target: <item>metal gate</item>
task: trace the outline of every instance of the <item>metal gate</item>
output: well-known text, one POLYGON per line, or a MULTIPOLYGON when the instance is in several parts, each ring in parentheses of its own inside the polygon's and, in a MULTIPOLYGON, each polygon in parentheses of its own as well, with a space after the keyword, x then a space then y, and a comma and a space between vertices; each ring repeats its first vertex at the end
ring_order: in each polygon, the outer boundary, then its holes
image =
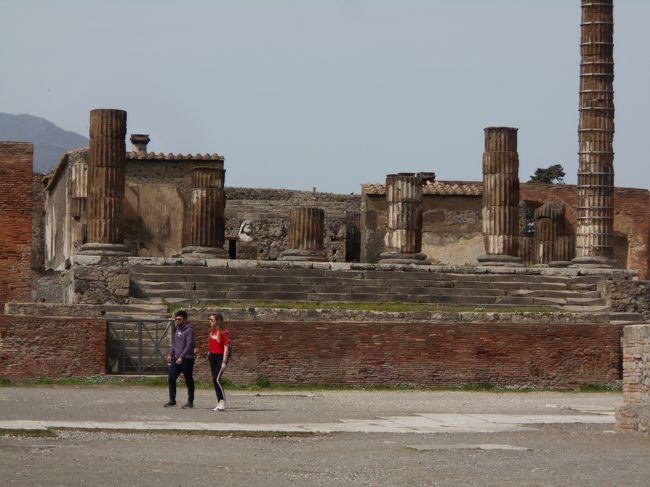
POLYGON ((166 357, 170 350, 174 321, 167 320, 128 319, 129 318, 107 320, 108 327, 107 348, 107 374, 154 374, 167 373, 166 357))

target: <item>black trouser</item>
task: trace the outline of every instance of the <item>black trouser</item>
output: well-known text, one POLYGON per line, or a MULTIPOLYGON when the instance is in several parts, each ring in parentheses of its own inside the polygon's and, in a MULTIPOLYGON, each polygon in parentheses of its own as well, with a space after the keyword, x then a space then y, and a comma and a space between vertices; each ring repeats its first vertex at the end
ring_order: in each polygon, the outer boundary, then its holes
POLYGON ((176 397, 176 382, 181 373, 183 374, 188 391, 188 402, 193 404, 194 398, 195 386, 193 376, 194 359, 185 359, 179 364, 176 363, 176 358, 172 356, 172 361, 169 367, 168 381, 169 385, 169 397, 171 401, 175 401, 176 397))
POLYGON ((225 400, 225 394, 222 386, 220 382, 222 371, 221 366, 223 359, 223 355, 219 354, 209 353, 209 360, 212 377, 216 395, 218 401, 225 400))

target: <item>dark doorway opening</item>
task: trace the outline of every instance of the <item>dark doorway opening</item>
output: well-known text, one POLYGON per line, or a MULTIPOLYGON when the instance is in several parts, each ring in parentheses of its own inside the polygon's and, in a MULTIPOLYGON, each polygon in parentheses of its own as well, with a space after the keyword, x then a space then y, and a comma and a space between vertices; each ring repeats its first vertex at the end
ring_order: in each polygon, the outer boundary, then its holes
POLYGON ((229 239, 228 244, 228 251, 229 259, 234 260, 236 259, 237 253, 237 240, 235 239, 229 239))

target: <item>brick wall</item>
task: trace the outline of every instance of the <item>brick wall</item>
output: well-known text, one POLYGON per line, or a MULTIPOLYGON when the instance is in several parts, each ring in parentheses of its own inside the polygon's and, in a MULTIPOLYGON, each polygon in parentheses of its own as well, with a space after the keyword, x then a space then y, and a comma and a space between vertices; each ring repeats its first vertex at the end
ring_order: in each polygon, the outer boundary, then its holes
MULTIPOLYGON (((475 258, 484 252, 481 231, 481 195, 450 196, 424 193, 423 198, 423 251, 435 262, 454 265, 475 264, 475 258)), ((640 279, 650 279, 650 192, 644 189, 614 188, 614 257, 621 267, 638 271, 640 279)), ((386 230, 386 206, 384 194, 363 194, 361 201, 361 226, 362 230, 361 257, 362 262, 375 262, 384 248, 383 240, 386 230)), ((566 231, 570 234, 575 234, 577 219, 577 187, 573 185, 522 183, 520 187, 520 199, 535 207, 549 201, 565 204, 566 231)), ((474 183, 460 183, 469 185, 474 183)))
MULTIPOLYGON (((650 255, 648 251, 650 230, 650 193, 644 189, 622 188, 615 188, 614 193, 614 253, 620 265, 625 265, 627 269, 638 270, 640 279, 648 279, 650 275, 650 255), (629 248, 625 248, 626 240, 629 248)), ((539 184, 520 184, 520 199, 527 202, 542 203, 546 201, 551 201, 565 204, 566 208, 565 217, 570 227, 570 231, 574 234, 577 222, 577 189, 575 185, 539 184)))
MULTIPOLYGON (((233 365, 225 375, 238 384, 254 382, 258 375, 264 375, 273 383, 320 383, 365 385, 372 384, 411 384, 437 386, 479 383, 489 383, 501 385, 533 385, 555 387, 572 387, 582 384, 610 384, 621 378, 620 327, 607 324, 401 323, 367 322, 363 323, 263 322, 241 321, 229 323, 229 328, 236 348, 233 365)), ((194 322, 198 349, 197 376, 202 380, 209 380, 209 372, 205 357, 208 332, 207 323, 194 322)))
POLYGON ((623 347, 623 385, 624 391, 623 395, 624 403, 616 412, 616 428, 625 431, 635 431, 650 432, 650 325, 631 325, 624 328, 623 347))
POLYGON ((32 170, 33 148, 32 143, 0 142, 0 313, 4 308, 4 303, 11 301, 29 300, 31 295, 31 283, 32 279, 31 262, 32 228, 32 170))
POLYGON ((11 379, 27 379, 73 377, 105 374, 106 366, 106 324, 104 320, 89 318, 52 318, 28 316, 10 316, 0 315, 0 378, 11 379))

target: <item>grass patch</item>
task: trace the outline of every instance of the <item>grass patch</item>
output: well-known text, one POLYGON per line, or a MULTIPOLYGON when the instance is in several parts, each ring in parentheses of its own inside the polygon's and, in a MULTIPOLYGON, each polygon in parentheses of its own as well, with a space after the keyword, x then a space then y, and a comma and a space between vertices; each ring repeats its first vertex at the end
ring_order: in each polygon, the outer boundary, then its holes
POLYGON ((33 438, 54 438, 58 436, 54 430, 50 429, 8 429, 0 428, 0 436, 24 437, 33 438))
POLYGON ((60 378, 51 378, 33 379, 12 383, 12 385, 31 386, 54 385, 122 385, 129 386, 133 385, 140 386, 167 386, 167 376, 162 377, 158 376, 147 377, 135 376, 123 376, 101 375, 99 376, 76 377, 60 378))
POLYGON ((14 383, 9 379, 4 378, 0 378, 0 387, 6 387, 14 385, 14 383))
MULTIPOLYGON (((430 391, 435 392, 454 391, 477 392, 509 393, 516 392, 564 392, 589 393, 622 392, 623 388, 621 383, 615 383, 603 385, 587 384, 571 388, 563 388, 543 387, 525 384, 521 385, 502 385, 485 382, 465 384, 438 386, 423 386, 409 383, 388 385, 384 384, 353 385, 339 384, 308 383, 302 384, 283 384, 271 383, 267 376, 259 374, 254 383, 238 384, 227 378, 222 378, 222 385, 228 390, 270 392, 347 391, 430 391)), ((159 387, 167 387, 167 377, 156 376, 152 377, 119 377, 107 375, 75 378, 30 380, 14 382, 8 382, 5 386, 77 386, 100 385, 159 387)), ((195 388, 201 390, 212 390, 214 386, 211 381, 201 382, 195 379, 195 388)), ((183 383, 179 382, 178 387, 184 387, 183 383)))
POLYGON ((229 308, 243 309, 252 308, 286 309, 305 310, 336 310, 359 311, 402 312, 427 312, 448 313, 471 312, 490 312, 515 313, 534 312, 539 313, 562 312, 556 308, 551 306, 510 307, 506 306, 491 307, 487 306, 457 306, 431 305, 419 303, 387 302, 324 302, 280 301, 254 301, 238 302, 217 301, 204 303, 190 304, 170 304, 167 309, 172 314, 178 309, 207 310, 229 308))
POLYGON ((588 393, 614 392, 622 392, 623 388, 622 384, 618 383, 614 383, 612 384, 601 385, 591 384, 587 384, 579 386, 574 389, 575 392, 588 393))
POLYGON ((121 429, 89 428, 55 428, 51 430, 55 437, 57 432, 77 432, 117 434, 148 435, 173 435, 196 436, 253 438, 272 438, 295 437, 302 437, 323 436, 326 434, 320 432, 298 431, 293 432, 279 431, 222 431, 170 429, 151 429, 143 430, 121 429))

